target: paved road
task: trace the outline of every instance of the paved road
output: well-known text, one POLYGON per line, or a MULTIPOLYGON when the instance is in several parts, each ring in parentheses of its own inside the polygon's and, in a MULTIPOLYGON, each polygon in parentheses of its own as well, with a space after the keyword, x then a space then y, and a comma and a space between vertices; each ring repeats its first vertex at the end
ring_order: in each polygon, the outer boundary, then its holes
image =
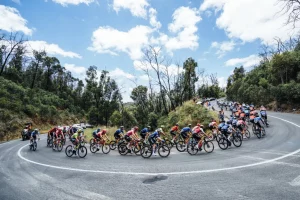
POLYGON ((0 145, 0 200, 13 199, 31 200, 48 199, 174 199, 254 199, 291 199, 300 200, 300 115, 269 112, 270 126, 267 130, 266 138, 258 140, 253 134, 249 141, 243 141, 243 145, 239 148, 233 147, 227 150, 223 151, 216 145, 213 153, 209 154, 202 152, 195 156, 173 150, 168 158, 162 159, 158 157, 146 159, 132 155, 126 156, 121 156, 116 152, 111 152, 107 155, 100 153, 92 154, 88 153, 87 157, 83 159, 75 158, 67 158, 64 152, 54 152, 46 146, 45 136, 39 141, 37 152, 31 152, 26 145, 29 141, 23 142, 18 140, 0 145))

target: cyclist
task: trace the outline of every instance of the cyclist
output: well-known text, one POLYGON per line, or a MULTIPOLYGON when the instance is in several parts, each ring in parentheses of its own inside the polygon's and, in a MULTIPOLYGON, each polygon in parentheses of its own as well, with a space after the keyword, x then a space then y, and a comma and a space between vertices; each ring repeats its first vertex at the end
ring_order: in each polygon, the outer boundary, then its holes
POLYGON ((246 111, 242 110, 239 117, 243 120, 245 121, 246 120, 245 115, 246 117, 245 113, 245 112, 246 111))
POLYGON ((254 121, 254 125, 256 126, 261 130, 263 125, 266 125, 264 121, 259 115, 257 112, 255 115, 254 121))
POLYGON ((55 134, 58 129, 58 127, 56 127, 52 128, 49 132, 48 130, 48 138, 53 138, 54 134, 54 132, 55 134))
POLYGON ((177 138, 177 133, 179 129, 179 124, 177 123, 176 122, 175 126, 172 127, 170 133, 173 137, 171 141, 173 144, 174 142, 177 138))
POLYGON ((230 142, 229 138, 231 134, 231 132, 229 130, 230 126, 230 122, 229 121, 223 125, 221 129, 222 134, 224 134, 228 143, 229 146, 231 146, 231 142, 230 142))
POLYGON ((131 153, 132 139, 135 140, 139 140, 139 138, 137 134, 138 130, 138 128, 136 125, 132 130, 128 131, 125 136, 125 140, 128 142, 127 147, 129 153, 131 153))
POLYGON ((250 112, 250 118, 249 116, 250 120, 248 120, 252 123, 254 123, 254 119, 257 112, 254 110, 250 112))
POLYGON ((203 137, 203 135, 207 136, 203 129, 204 127, 204 126, 198 123, 192 130, 192 137, 196 139, 197 143, 198 142, 195 148, 200 150, 201 152, 202 148, 201 148, 202 146, 202 142, 201 137, 203 137))
POLYGON ((38 135, 38 140, 40 140, 40 136, 39 138, 40 134, 38 130, 38 129, 33 129, 35 130, 31 132, 31 140, 36 141, 38 135))
POLYGON ((148 137, 151 127, 150 126, 146 126, 148 127, 142 129, 140 133, 141 138, 145 140, 146 138, 147 137, 148 137))
POLYGON ((186 144, 188 140, 188 133, 192 131, 191 128, 192 125, 190 123, 188 126, 183 128, 180 133, 182 137, 185 141, 186 144))
POLYGON ((165 135, 165 134, 162 130, 161 128, 158 128, 156 131, 149 136, 148 140, 151 146, 152 144, 153 148, 153 155, 156 156, 156 144, 157 140, 162 141, 164 140, 160 137, 160 134, 165 135))
POLYGON ((262 105, 260 108, 260 113, 262 119, 263 117, 264 121, 265 119, 266 125, 270 125, 267 123, 267 113, 266 108, 262 105))
POLYGON ((237 127, 241 132, 244 136, 245 133, 245 129, 246 125, 245 121, 241 118, 239 118, 237 123, 237 127))
POLYGON ((98 134, 101 130, 102 129, 98 128, 92 132, 92 134, 95 140, 97 137, 97 132, 98 134))
POLYGON ((63 132, 61 128, 58 128, 56 132, 55 131, 54 139, 54 143, 56 143, 56 139, 58 139, 59 138, 64 140, 65 137, 64 136, 63 132))
MULTIPOLYGON (((105 144, 106 140, 108 140, 107 134, 107 130, 103 129, 105 130, 103 130, 97 133, 97 140, 98 138, 100 142, 104 144, 105 144)), ((99 143, 97 143, 97 151, 99 151, 99 143)))
POLYGON ((122 126, 120 126, 120 128, 116 130, 116 132, 114 134, 115 139, 118 141, 119 139, 123 138, 124 131, 124 127, 122 126))
POLYGON ((218 119, 219 117, 219 121, 223 121, 224 119, 224 113, 222 113, 221 109, 219 112, 218 119))

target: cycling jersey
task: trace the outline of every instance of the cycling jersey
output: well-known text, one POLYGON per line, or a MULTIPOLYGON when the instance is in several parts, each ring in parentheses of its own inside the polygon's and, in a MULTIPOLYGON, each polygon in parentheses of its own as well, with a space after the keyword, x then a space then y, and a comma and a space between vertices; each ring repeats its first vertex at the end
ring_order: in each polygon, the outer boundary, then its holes
POLYGON ((228 131, 229 125, 228 124, 224 124, 221 129, 221 131, 227 132, 228 131))
POLYGON ((97 135, 98 137, 102 136, 106 134, 106 132, 102 131, 98 132, 97 135))
POLYGON ((220 123, 218 126, 218 130, 222 130, 220 129, 226 124, 224 123, 220 123))
POLYGON ((182 133, 184 133, 191 132, 191 128, 187 127, 186 127, 182 129, 181 132, 182 133))
POLYGON ((232 121, 232 125, 235 126, 236 126, 238 121, 235 119, 233 120, 232 121))
POLYGON ((145 129, 142 129, 140 133, 142 134, 143 132, 145 134, 149 132, 149 129, 147 128, 143 128, 145 129))
POLYGON ((193 135, 194 134, 197 134, 201 132, 201 127, 199 126, 195 126, 192 130, 193 135))
POLYGON ((134 130, 131 130, 127 132, 126 135, 130 137, 131 136, 134 134, 134 130))
POLYGON ((151 138, 156 138, 160 137, 160 135, 158 131, 156 131, 149 136, 151 138))
POLYGON ((260 112, 261 116, 266 116, 267 114, 265 110, 261 110, 260 112))
POLYGON ((55 128, 52 128, 49 132, 49 133, 53 133, 54 131, 54 134, 57 130, 56 126, 55 128))
POLYGON ((63 133, 61 129, 58 129, 55 134, 57 136, 55 137, 63 136, 63 133))
POLYGON ((77 131, 76 134, 75 132, 72 136, 72 139, 77 139, 78 135, 77 131))
POLYGON ((124 130, 119 129, 115 131, 117 132, 114 133, 114 135, 119 135, 125 132, 122 131, 124 130))
POLYGON ((214 128, 217 124, 216 122, 211 122, 209 125, 210 128, 214 128))

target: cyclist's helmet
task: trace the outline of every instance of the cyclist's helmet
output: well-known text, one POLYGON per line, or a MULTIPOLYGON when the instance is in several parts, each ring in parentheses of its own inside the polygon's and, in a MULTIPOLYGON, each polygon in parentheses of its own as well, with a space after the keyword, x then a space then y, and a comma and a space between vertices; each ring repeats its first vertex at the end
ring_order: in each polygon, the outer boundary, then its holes
POLYGON ((188 127, 191 127, 193 125, 189 124, 188 123, 188 127))
POLYGON ((35 132, 39 131, 37 130, 39 129, 34 129, 35 132))
POLYGON ((99 127, 97 130, 97 133, 100 132, 101 129, 99 127))
POLYGON ((204 126, 202 125, 199 126, 202 128, 204 128, 204 126))
POLYGON ((214 120, 213 118, 212 122, 216 122, 215 118, 214 120))
POLYGON ((83 132, 81 128, 79 128, 78 131, 78 133, 82 133, 83 132))
POLYGON ((179 124, 177 122, 175 126, 179 126, 179 124))
POLYGON ((159 132, 163 132, 162 129, 163 128, 158 128, 157 131, 159 132))
POLYGON ((133 129, 135 130, 133 131, 137 131, 139 129, 136 125, 133 129))
POLYGON ((120 129, 124 129, 124 126, 120 126, 120 129))
POLYGON ((200 123, 196 123, 198 124, 196 125, 200 127, 202 125, 200 123))
POLYGON ((254 114, 256 115, 254 116, 259 117, 259 114, 257 113, 254 114))
POLYGON ((106 134, 107 132, 106 128, 105 130, 104 128, 102 131, 102 134, 106 134))
POLYGON ((151 126, 147 126, 148 129, 151 129, 151 126))

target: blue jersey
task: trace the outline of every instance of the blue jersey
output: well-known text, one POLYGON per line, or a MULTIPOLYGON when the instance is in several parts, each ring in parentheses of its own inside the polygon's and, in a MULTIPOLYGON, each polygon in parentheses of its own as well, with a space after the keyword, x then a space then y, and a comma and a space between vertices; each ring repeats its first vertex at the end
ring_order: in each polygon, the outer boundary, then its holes
POLYGON ((229 125, 228 124, 224 124, 226 125, 222 126, 221 130, 223 131, 227 131, 229 127, 229 125))
POLYGON ((145 129, 142 129, 140 133, 148 133, 149 131, 149 129, 147 128, 143 128, 145 129))
POLYGON ((96 130, 94 132, 93 130, 93 135, 95 135, 99 132, 101 131, 99 130, 100 131, 96 130))
POLYGON ((156 131, 149 136, 152 138, 156 138, 160 137, 160 133, 159 135, 158 131, 156 131))
POLYGON ((263 121, 261 117, 255 117, 254 119, 254 123, 258 123, 259 121, 263 121))
POLYGON ((261 111, 260 112, 261 116, 266 116, 267 114, 268 113, 264 110, 263 110, 261 111))
POLYGON ((184 127, 181 131, 181 133, 184 133, 191 132, 191 128, 187 127, 184 127))
POLYGON ((117 131, 116 129, 115 135, 119 135, 124 132, 122 131, 124 130, 119 129, 117 131))
POLYGON ((237 124, 237 120, 235 119, 232 120, 232 125, 236 126, 237 124))
POLYGON ((39 132, 37 131, 32 131, 31 134, 31 136, 34 136, 39 135, 39 132))

